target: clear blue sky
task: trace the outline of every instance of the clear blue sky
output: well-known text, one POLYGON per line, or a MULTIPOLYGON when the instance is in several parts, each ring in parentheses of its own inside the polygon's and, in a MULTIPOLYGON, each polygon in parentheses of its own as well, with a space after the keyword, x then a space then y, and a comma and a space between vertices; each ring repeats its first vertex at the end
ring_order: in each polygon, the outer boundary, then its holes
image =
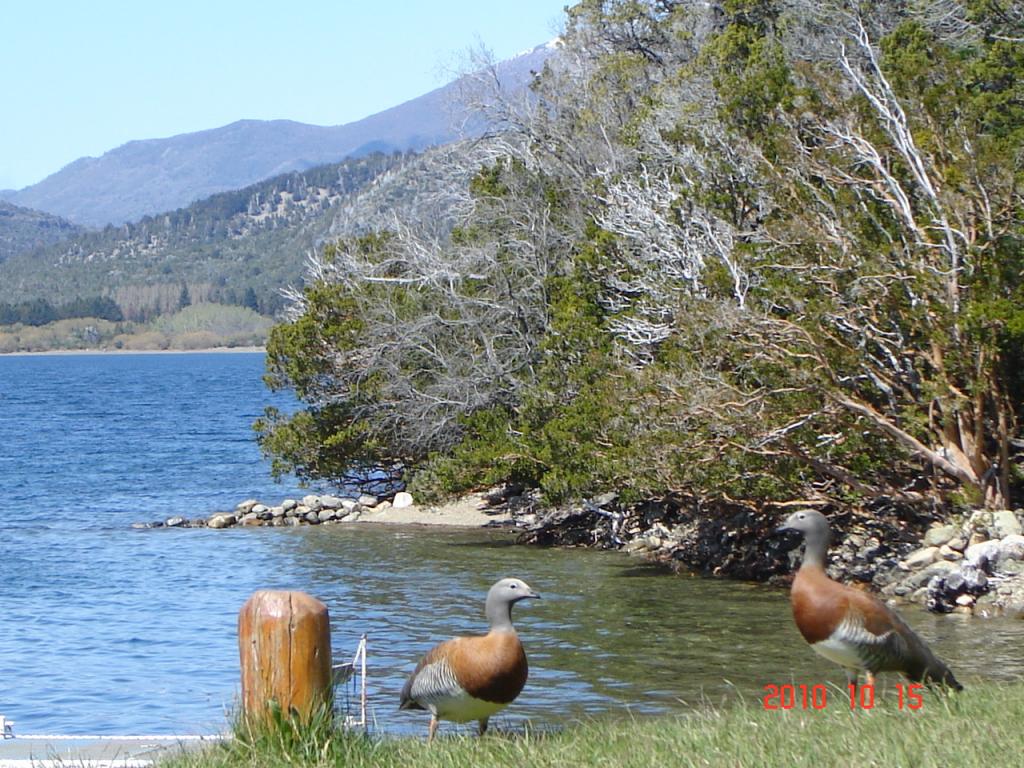
POLYGON ((308 0, 304 2, 241 0, 0 0, 0 188, 20 188, 37 182, 80 156, 97 156, 130 140, 160 137, 216 127, 241 119, 289 119, 321 125, 344 124, 405 101, 446 83, 464 51, 482 43, 500 60, 552 39, 561 28, 566 0, 308 0))

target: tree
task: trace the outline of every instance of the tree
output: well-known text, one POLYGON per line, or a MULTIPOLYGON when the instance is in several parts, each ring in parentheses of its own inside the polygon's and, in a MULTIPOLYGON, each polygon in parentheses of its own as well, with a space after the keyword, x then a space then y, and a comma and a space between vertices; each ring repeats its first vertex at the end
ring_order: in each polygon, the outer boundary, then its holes
POLYGON ((494 67, 479 66, 470 82, 498 134, 476 148, 485 156, 467 192, 446 191, 457 224, 449 236, 424 234, 413 222, 393 222, 390 237, 332 248, 314 262, 309 288, 292 296, 292 313, 272 344, 270 377, 275 387, 293 386, 310 407, 291 419, 264 423, 264 447, 309 475, 357 462, 395 462, 451 489, 511 478, 539 486, 554 499, 614 488, 639 497, 672 494, 749 504, 898 502, 925 505, 960 500, 1004 506, 1020 491, 1024 253, 1021 247, 1024 49, 1020 15, 1010 4, 935 0, 918 4, 741 0, 713 3, 655 0, 586 0, 570 9, 562 45, 524 99, 503 89, 494 67))

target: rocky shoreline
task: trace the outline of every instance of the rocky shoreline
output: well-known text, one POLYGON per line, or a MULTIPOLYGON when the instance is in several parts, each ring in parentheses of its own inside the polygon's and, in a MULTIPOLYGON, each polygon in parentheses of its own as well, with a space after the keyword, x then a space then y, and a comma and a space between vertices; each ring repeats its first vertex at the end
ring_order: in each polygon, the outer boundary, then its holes
MULTIPOLYGON (((311 495, 270 505, 253 498, 242 502, 232 511, 221 511, 200 519, 173 517, 157 522, 135 524, 140 528, 224 528, 259 526, 281 527, 365 523, 509 527, 517 530, 522 543, 616 549, 681 570, 784 585, 791 578, 798 555, 774 530, 782 516, 779 510, 767 511, 723 504, 710 509, 692 499, 674 498, 623 506, 615 493, 556 508, 542 504, 537 494, 512 486, 467 496, 439 506, 420 506, 405 492, 379 497, 367 494, 355 496, 311 495)), ((895 507, 864 513, 830 513, 835 538, 829 554, 828 571, 833 578, 874 591, 891 600, 918 603, 933 611, 989 616, 1008 615, 1024 618, 1024 510, 975 510, 947 522, 895 507)))

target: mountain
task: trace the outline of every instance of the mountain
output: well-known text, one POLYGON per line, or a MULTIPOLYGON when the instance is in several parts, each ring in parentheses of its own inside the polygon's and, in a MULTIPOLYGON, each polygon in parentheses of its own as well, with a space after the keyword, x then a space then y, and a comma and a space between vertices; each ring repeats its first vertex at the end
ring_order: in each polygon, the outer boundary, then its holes
POLYGON ((328 240, 357 236, 393 227, 396 220, 423 222, 427 230, 442 238, 447 234, 455 208, 454 195, 493 154, 488 141, 474 140, 450 144, 421 153, 375 153, 269 179, 239 190, 220 193, 186 207, 131 223, 82 232, 57 244, 14 255, 0 265, 0 305, 44 299, 56 307, 86 297, 108 296, 114 299, 127 319, 142 320, 176 309, 184 285, 193 301, 244 304, 270 315, 283 305, 281 289, 302 284, 308 255, 328 240))
POLYGON ((305 257, 328 231, 334 218, 333 209, 384 173, 405 166, 413 155, 375 153, 299 172, 283 174, 239 190, 220 193, 180 209, 119 226, 85 231, 58 243, 13 255, 0 264, 0 303, 15 304, 40 298, 59 306, 80 297, 113 296, 128 319, 145 319, 167 311, 186 285, 193 300, 227 303, 253 303, 266 313, 272 313, 280 303, 280 289, 301 279, 305 257))
POLYGON ((0 201, 0 262, 17 253, 52 244, 65 239, 81 231, 81 227, 76 226, 59 217, 39 211, 24 208, 0 201))
MULTIPOLYGON (((219 128, 165 138, 129 142, 96 158, 82 157, 38 183, 15 192, 0 192, 0 199, 64 217, 75 224, 97 227, 133 221, 147 215, 177 209, 216 193, 241 188, 276 175, 375 152, 418 150, 480 133, 484 124, 459 105, 466 80, 462 78, 417 98, 358 121, 339 126, 325 127, 284 120, 265 121, 243 120, 219 128)), ((505 88, 520 88, 530 81, 532 71, 540 71, 551 49, 550 43, 498 64, 496 70, 505 88)))

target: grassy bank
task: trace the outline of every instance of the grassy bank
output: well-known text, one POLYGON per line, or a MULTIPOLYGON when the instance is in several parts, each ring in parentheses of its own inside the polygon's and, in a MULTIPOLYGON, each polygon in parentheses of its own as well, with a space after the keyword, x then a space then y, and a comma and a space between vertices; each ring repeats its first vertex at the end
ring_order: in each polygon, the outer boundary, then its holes
POLYGON ((758 701, 718 711, 707 710, 687 716, 629 720, 628 716, 579 724, 556 733, 492 733, 481 739, 471 736, 445 736, 428 747, 422 739, 361 737, 323 730, 306 738, 270 737, 237 740, 202 752, 165 761, 159 768, 240 768, 244 766, 430 767, 529 766, 536 768, 563 766, 797 766, 865 768, 869 766, 984 766, 990 768, 1020 764, 1021 726, 1024 721, 1024 685, 974 685, 962 694, 947 697, 926 691, 920 710, 899 709, 894 691, 888 691, 872 710, 851 711, 841 691, 830 691, 828 707, 819 711, 765 711, 758 701))

